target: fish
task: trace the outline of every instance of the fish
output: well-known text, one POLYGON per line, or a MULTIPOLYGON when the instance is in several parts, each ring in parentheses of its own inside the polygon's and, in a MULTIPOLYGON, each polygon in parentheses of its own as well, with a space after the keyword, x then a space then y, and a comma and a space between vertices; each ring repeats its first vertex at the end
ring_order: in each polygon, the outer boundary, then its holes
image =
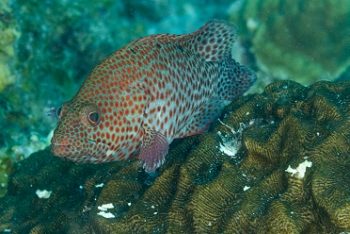
POLYGON ((50 149, 53 154, 80 163, 102 163, 135 158, 139 160, 145 171, 150 173, 154 172, 165 162, 165 158, 169 150, 169 145, 174 139, 186 137, 205 132, 213 121, 220 116, 221 112, 226 105, 244 94, 256 79, 256 74, 245 66, 241 65, 232 58, 232 47, 237 38, 237 27, 229 22, 218 20, 210 20, 196 31, 188 34, 179 35, 167 34, 157 34, 134 40, 109 56, 94 68, 73 98, 63 104, 54 111, 58 119, 58 125, 54 131, 50 149))

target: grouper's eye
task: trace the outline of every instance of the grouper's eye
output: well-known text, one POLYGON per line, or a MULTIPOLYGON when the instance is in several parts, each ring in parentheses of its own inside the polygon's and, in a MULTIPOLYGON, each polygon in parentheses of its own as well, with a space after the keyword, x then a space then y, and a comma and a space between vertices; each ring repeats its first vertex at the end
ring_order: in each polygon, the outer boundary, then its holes
POLYGON ((91 124, 96 126, 98 124, 99 120, 99 113, 96 111, 88 113, 87 118, 88 116, 88 120, 91 124))
POLYGON ((62 109, 62 107, 61 105, 58 109, 57 107, 56 113, 57 117, 60 117, 62 109))
POLYGON ((88 105, 84 105, 80 111, 81 111, 81 120, 84 125, 88 127, 94 127, 98 125, 101 121, 102 117, 102 115, 98 107, 94 104, 86 104, 88 105))

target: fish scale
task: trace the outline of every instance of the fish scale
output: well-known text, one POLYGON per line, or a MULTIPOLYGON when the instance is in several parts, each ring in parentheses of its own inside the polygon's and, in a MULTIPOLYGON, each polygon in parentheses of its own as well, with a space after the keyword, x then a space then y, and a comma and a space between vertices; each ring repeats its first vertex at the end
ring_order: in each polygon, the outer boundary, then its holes
POLYGON ((232 59, 231 54, 232 46, 237 36, 237 31, 234 25, 225 21, 211 20, 195 32, 183 35, 158 34, 132 41, 97 65, 84 82, 75 96, 69 101, 64 103, 57 110, 58 124, 51 142, 51 150, 54 155, 68 158, 77 162, 100 163, 125 159, 136 156, 146 171, 153 172, 163 164, 170 144, 173 139, 192 135, 204 132, 213 120, 219 116, 225 105, 225 101, 231 101, 243 94, 252 84, 256 79, 255 74, 232 59))

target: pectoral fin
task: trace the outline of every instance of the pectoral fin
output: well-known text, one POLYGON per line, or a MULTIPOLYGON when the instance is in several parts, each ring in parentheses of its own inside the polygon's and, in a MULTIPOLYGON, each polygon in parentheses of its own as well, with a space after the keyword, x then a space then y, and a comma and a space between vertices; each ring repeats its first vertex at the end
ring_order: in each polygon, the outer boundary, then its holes
POLYGON ((168 152, 169 147, 168 142, 164 135, 161 133, 157 131, 149 129, 146 129, 145 128, 139 156, 140 163, 147 172, 153 172, 163 164, 165 160, 165 156, 168 152))

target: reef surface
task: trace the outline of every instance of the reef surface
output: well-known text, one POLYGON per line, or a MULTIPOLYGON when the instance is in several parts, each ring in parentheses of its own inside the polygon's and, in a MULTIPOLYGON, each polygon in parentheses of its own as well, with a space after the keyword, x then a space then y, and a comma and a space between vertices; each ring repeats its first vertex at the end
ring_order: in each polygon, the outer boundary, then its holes
POLYGON ((36 152, 26 159, 14 165, 9 181, 7 194, 0 201, 0 231, 10 231, 14 233, 338 233, 350 231, 350 158, 349 149, 350 133, 350 82, 318 82, 308 88, 292 81, 280 81, 267 86, 262 94, 248 95, 237 100, 227 107, 220 120, 216 121, 206 133, 175 141, 172 145, 165 164, 159 169, 157 177, 145 173, 136 159, 98 165, 78 164, 51 155, 48 150, 36 152))

